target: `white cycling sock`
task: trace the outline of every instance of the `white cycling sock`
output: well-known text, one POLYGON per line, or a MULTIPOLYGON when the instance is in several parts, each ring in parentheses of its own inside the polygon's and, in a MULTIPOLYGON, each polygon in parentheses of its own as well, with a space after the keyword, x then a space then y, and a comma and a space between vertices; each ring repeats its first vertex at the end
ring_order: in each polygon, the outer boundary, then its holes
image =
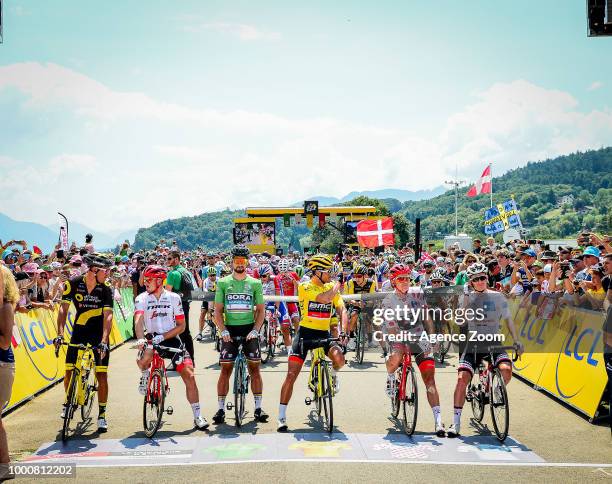
POLYGON ((279 407, 279 419, 286 419, 286 416, 287 404, 280 404, 279 407))
POLYGON ((459 427, 461 418, 462 408, 459 408, 455 407, 454 410, 454 415, 453 422, 455 426, 455 427, 459 427))
POLYGON ((195 418, 199 417, 201 412, 200 409, 200 403, 198 402, 194 403, 192 403, 191 406, 194 417, 195 418))
POLYGON ((254 394, 254 399, 255 409, 257 409, 261 408, 262 398, 262 394, 254 394))
POLYGON ((221 410, 225 410, 225 396, 218 396, 218 409, 221 410))
POLYGON ((432 408, 435 424, 437 426, 442 425, 441 416, 441 412, 439 404, 438 406, 433 406, 432 408))

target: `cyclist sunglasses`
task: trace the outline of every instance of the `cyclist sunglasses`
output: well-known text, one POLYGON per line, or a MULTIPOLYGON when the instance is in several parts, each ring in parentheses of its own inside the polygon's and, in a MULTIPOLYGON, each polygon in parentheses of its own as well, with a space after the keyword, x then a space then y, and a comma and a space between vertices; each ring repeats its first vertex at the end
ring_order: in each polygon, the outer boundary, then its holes
POLYGON ((487 277, 485 276, 480 276, 471 279, 471 282, 477 282, 486 281, 487 279, 487 277))

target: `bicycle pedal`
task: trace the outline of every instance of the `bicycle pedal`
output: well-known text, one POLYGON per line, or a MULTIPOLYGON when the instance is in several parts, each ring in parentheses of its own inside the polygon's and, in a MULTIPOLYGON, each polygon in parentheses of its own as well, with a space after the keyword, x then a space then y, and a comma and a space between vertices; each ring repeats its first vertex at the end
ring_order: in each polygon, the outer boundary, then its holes
POLYGON ((304 399, 306 405, 309 406, 311 405, 312 401, 310 397, 305 397, 305 401, 304 399))
POLYGON ((173 408, 172 406, 168 406, 166 410, 167 415, 172 415, 173 413, 173 408))

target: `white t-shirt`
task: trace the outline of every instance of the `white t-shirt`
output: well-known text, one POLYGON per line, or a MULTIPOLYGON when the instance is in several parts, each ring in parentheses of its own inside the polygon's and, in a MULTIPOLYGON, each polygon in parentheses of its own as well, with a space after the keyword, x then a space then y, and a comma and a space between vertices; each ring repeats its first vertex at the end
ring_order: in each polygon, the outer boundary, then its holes
POLYGON ((152 333, 163 334, 175 328, 176 322, 185 319, 180 296, 173 292, 168 291, 164 289, 158 300, 152 293, 144 292, 137 296, 135 303, 135 315, 143 314, 144 319, 145 333, 152 333))

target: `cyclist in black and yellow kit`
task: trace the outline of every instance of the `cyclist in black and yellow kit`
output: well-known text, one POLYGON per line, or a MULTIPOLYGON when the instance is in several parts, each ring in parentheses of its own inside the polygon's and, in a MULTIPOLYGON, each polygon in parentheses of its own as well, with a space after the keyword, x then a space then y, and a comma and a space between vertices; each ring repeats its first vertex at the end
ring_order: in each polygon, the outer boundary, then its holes
MULTIPOLYGON (((357 294, 364 294, 376 292, 376 282, 368 277, 368 268, 361 263, 354 267, 353 278, 346 283, 344 293, 348 295, 357 294)), ((363 301, 358 301, 355 300, 348 302, 347 307, 349 318, 349 341, 347 347, 348 350, 355 350, 356 346, 355 335, 355 331, 358 317, 364 306, 363 301)))
MULTIPOLYGON (((65 282, 65 288, 57 318, 58 330, 58 336, 55 341, 56 346, 63 342, 64 329, 70 302, 74 304, 76 311, 71 337, 66 356, 66 372, 64 380, 64 386, 67 391, 73 369, 77 359, 78 351, 76 345, 88 343, 95 348, 95 368, 98 385, 99 415, 97 424, 99 432, 106 432, 108 427, 105 416, 108 389, 107 372, 109 361, 109 335, 112 328, 113 310, 113 292, 110 285, 105 282, 111 262, 107 257, 96 254, 87 254, 82 261, 88 266, 88 270, 84 275, 75 277, 65 282)), ((63 418, 66 407, 61 413, 63 418)))
MULTIPOLYGON (((287 406, 292 394, 293 387, 305 360, 309 350, 321 345, 311 343, 321 339, 330 338, 330 328, 332 316, 332 307, 334 307, 340 320, 344 331, 340 336, 341 340, 345 341, 345 332, 349 323, 343 301, 340 294, 340 284, 330 282, 334 263, 329 255, 317 254, 308 261, 308 268, 311 272, 311 281, 298 285, 298 301, 300 308, 301 319, 293 343, 292 352, 288 359, 288 369, 286 378, 281 390, 277 431, 282 432, 287 432, 286 413, 287 406), (299 343, 303 339, 303 346, 299 343)), ((330 359, 332 363, 332 378, 334 386, 338 392, 338 383, 335 372, 345 365, 344 354, 336 342, 329 342, 322 346, 325 353, 330 359)))

